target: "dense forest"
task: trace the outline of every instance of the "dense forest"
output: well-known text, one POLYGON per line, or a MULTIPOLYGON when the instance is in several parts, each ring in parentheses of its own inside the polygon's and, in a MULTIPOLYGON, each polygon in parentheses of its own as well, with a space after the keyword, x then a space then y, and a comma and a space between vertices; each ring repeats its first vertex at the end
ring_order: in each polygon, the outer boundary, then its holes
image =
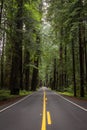
POLYGON ((67 91, 72 92, 74 96, 78 96, 83 97, 87 94, 87 1, 85 0, 8 0, 0 0, 0 89, 9 89, 11 94, 16 95, 14 94, 19 94, 19 90, 35 91, 39 87, 43 85, 49 87, 53 90, 60 91, 62 92, 67 91))

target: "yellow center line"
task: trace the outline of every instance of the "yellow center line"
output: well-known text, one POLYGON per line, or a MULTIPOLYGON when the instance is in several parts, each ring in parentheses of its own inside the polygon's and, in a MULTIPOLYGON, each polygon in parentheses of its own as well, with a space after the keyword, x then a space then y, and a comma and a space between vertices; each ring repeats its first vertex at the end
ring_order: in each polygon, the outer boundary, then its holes
POLYGON ((46 130, 46 92, 44 91, 43 104, 43 114, 42 121, 42 125, 41 130, 46 130))
POLYGON ((47 120, 49 125, 53 124, 52 123, 50 113, 51 112, 47 111, 47 120))

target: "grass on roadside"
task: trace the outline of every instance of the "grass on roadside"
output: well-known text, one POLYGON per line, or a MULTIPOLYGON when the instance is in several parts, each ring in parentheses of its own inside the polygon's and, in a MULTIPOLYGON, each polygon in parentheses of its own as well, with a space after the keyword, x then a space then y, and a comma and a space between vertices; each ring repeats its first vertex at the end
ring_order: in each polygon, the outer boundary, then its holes
POLYGON ((32 91, 20 90, 20 96, 25 96, 33 93, 32 92, 32 91))
POLYGON ((21 90, 19 95, 10 95, 10 90, 0 90, 0 101, 6 101, 6 100, 14 98, 19 97, 25 96, 32 93, 31 91, 21 90))
MULTIPOLYGON (((74 97, 74 96, 73 92, 57 92, 60 94, 72 97, 74 97)), ((87 100, 87 94, 85 94, 85 97, 81 97, 77 95, 77 97, 78 99, 87 100)))
POLYGON ((73 93, 69 92, 59 92, 57 93, 69 96, 73 96, 73 93))

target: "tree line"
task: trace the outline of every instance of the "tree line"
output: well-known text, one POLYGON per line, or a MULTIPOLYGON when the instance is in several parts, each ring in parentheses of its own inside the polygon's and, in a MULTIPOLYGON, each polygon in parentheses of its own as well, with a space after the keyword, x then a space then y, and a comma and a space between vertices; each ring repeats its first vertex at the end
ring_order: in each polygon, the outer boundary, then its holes
POLYGON ((35 0, 27 0, 29 1, 23 0, 0 0, 0 89, 10 89, 10 93, 13 94, 19 94, 20 89, 22 90, 24 90, 22 89, 35 91, 37 87, 39 81, 38 74, 38 69, 40 50, 40 35, 41 7, 41 1, 39 0, 33 1, 35 0))
MULTIPOLYGON (((48 53, 52 56, 51 57, 49 61, 46 57, 46 55, 44 59, 44 53, 43 51, 43 56, 44 60, 45 58, 47 59, 46 64, 45 70, 47 67, 48 72, 46 73, 45 74, 46 82, 53 90, 64 91, 73 91, 74 96, 79 96, 84 97, 87 93, 87 1, 85 0, 50 0, 52 1, 48 0, 50 1, 46 1, 48 5, 46 17, 48 24, 50 24, 49 31, 49 36, 47 39, 49 43, 51 46, 51 52, 48 53)), ((45 40, 44 39, 44 43, 47 44, 45 40)), ((43 67, 42 68, 44 71, 43 67)))

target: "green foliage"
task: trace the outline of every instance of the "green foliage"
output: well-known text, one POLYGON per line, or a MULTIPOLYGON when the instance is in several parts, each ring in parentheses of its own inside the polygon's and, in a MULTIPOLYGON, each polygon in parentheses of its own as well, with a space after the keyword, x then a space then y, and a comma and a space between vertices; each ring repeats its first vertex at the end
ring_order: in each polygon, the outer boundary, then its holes
POLYGON ((45 81, 46 79, 46 74, 48 74, 50 78, 51 71, 52 73, 53 62, 53 58, 56 57, 57 58, 58 47, 54 40, 55 40, 55 38, 53 34, 53 32, 51 32, 51 28, 50 25, 45 25, 45 29, 43 25, 42 32, 42 43, 41 47, 42 45, 41 49, 41 53, 42 51, 41 56, 41 63, 39 67, 40 71, 40 77, 42 81, 45 81))
POLYGON ((59 92, 57 93, 69 96, 73 96, 73 93, 71 92, 59 92))
POLYGON ((3 101, 13 98, 17 97, 13 95, 10 95, 10 91, 8 90, 0 90, 0 101, 3 101))
POLYGON ((30 5, 26 4, 25 5, 26 10, 30 12, 32 14, 32 18, 38 21, 39 23, 41 19, 41 15, 37 8, 36 9, 35 4, 30 5))
MULTIPOLYGON (((73 92, 58 92, 58 93, 66 96, 73 97, 73 92)), ((77 99, 86 100, 87 100, 87 95, 86 93, 85 97, 79 97, 79 96, 78 94, 77 99)))
MULTIPOLYGON (((30 67, 30 77, 33 77, 32 76, 32 72, 33 68, 37 68, 34 64, 34 57, 39 47, 38 48, 37 41, 37 36, 38 34, 40 38, 40 31, 41 17, 42 17, 40 5, 41 4, 41 0, 28 0, 22 1, 12 0, 6 1, 8 0, 4 1, 3 12, 3 18, 2 20, 1 18, 2 38, 5 43, 4 62, 3 68, 4 67, 3 72, 4 86, 6 86, 6 88, 10 88, 12 87, 11 82, 13 81, 11 80, 12 74, 12 65, 15 66, 14 68, 16 68, 16 64, 12 63, 16 61, 17 63, 17 58, 21 59, 20 60, 19 64, 23 64, 19 67, 23 73, 21 71, 21 77, 19 73, 20 70, 18 70, 17 78, 18 82, 22 77, 23 76, 23 81, 21 80, 22 83, 19 84, 25 84, 25 72, 27 68, 28 72, 30 67), (29 54, 31 58, 27 57, 27 62, 26 60, 26 55, 29 54), (5 38, 3 38, 3 35, 5 35, 5 38), (13 56, 15 57, 13 61, 13 56), (11 87, 9 86, 11 85, 11 87)), ((14 76, 16 72, 15 70, 14 74, 14 76)), ((19 85, 15 86, 18 87, 19 85)), ((29 78, 29 77, 27 78, 28 80, 29 78)), ((16 84, 18 83, 16 82, 15 82, 16 84)), ((25 86, 24 87, 25 89, 25 86)))
POLYGON ((20 96, 25 96, 31 94, 33 93, 31 91, 21 90, 20 91, 20 96))
MULTIPOLYGON (((77 92, 79 92, 80 80, 80 75, 79 54, 79 24, 86 26, 84 27, 82 35, 85 31, 84 39, 86 39, 87 22, 86 18, 87 14, 87 4, 86 0, 82 1, 76 0, 62 0, 52 0, 46 1, 46 6, 43 1, 39 0, 28 0, 22 1, 23 3, 22 7, 19 8, 22 9, 23 13, 24 14, 20 13, 19 9, 18 4, 19 1, 15 0, 11 0, 7 1, 8 0, 4 1, 3 12, 3 17, 1 20, 1 33, 4 43, 5 41, 4 51, 5 49, 4 56, 4 80, 5 84, 9 89, 11 73, 11 69, 13 61, 17 61, 17 58, 20 58, 22 62, 21 71, 23 78, 23 82, 25 81, 25 77, 30 76, 27 78, 31 81, 33 73, 33 69, 39 70, 39 80, 41 80, 44 82, 48 82, 50 85, 50 80, 52 80, 51 86, 52 85, 57 81, 61 82, 61 76, 63 81, 62 85, 57 83, 56 88, 69 91, 73 91, 73 87, 69 87, 69 86, 73 86, 73 73, 72 75, 73 68, 72 47, 72 40, 74 41, 75 61, 75 72, 76 76, 77 92), (12 55, 17 56, 15 60, 12 61, 12 55), (35 66, 35 57, 39 65, 35 66), (65 76, 66 78, 67 76, 67 81, 64 81, 65 76), (64 82, 68 82, 66 86, 64 82), (55 77, 56 77, 55 82, 53 82, 55 77), (27 69, 30 74, 28 73, 27 75, 27 69), (17 23, 19 22, 17 21, 23 21, 21 22, 17 23), (19 23, 21 25, 18 27, 19 23), (56 63, 53 62, 56 60, 56 63), (23 23, 22 27, 21 23, 23 23), (21 57, 20 55, 19 53, 21 53, 21 57), (82 19, 82 24, 81 22, 82 19), (4 39, 3 37, 4 34, 4 39), (18 42, 17 44, 15 43, 18 42)), ((18 75, 16 76, 18 80, 18 82, 21 77, 18 75)), ((84 51, 86 49, 87 52, 87 47, 84 47, 84 51)), ((85 78, 86 76, 86 72, 85 73, 85 78)), ((85 56, 86 58, 86 53, 85 56)), ((86 85, 86 80, 85 83, 86 85)), ((86 66, 85 69, 86 70, 86 66)))
MULTIPOLYGON (((56 87, 58 90, 62 88, 62 90, 72 91, 74 90, 73 83, 74 83, 73 76, 73 59, 74 61, 75 59, 75 72, 74 72, 76 77, 77 93, 80 92, 80 68, 79 58, 80 54, 79 47, 79 24, 82 24, 83 29, 83 31, 85 27, 87 30, 87 23, 85 19, 87 12, 86 8, 87 6, 87 2, 85 1, 72 0, 72 1, 51 0, 46 3, 48 4, 47 11, 43 10, 43 16, 42 37, 42 56, 41 58, 42 62, 40 68, 41 76, 44 81, 49 80, 48 82, 50 83, 50 79, 53 80, 53 81, 52 85, 53 87, 56 81, 56 87), (72 52, 73 51, 72 46, 74 46, 74 59, 73 58, 72 55, 73 55, 72 52), (56 59, 56 67, 54 67, 54 59, 56 59), (72 41, 74 41, 74 45, 72 45, 72 41), (65 82, 67 83, 67 84, 65 88, 65 82), (55 76, 56 77, 55 82, 54 80, 55 76), (68 86, 72 86, 72 90, 70 87, 68 86), (63 78, 67 77, 66 78, 66 79, 63 78)), ((82 37, 86 37, 86 31, 84 35, 84 30, 83 32, 82 37)), ((87 48, 85 47, 83 48, 87 50, 87 48)), ((85 53, 86 56, 85 57, 87 56, 85 53)))
POLYGON ((14 98, 15 100, 16 97, 20 97, 25 96, 33 93, 31 91, 21 90, 19 96, 15 95, 10 95, 10 90, 7 90, 3 89, 5 90, 0 90, 0 101, 4 101, 14 98))
POLYGON ((37 48, 36 40, 37 36, 38 32, 39 34, 40 28, 41 14, 41 12, 40 12, 38 7, 36 3, 37 2, 32 2, 32 4, 30 4, 26 3, 24 6, 24 22, 25 26, 24 31, 24 44, 26 45, 24 45, 27 49, 28 50, 31 52, 32 55, 32 51, 35 52, 37 48))

